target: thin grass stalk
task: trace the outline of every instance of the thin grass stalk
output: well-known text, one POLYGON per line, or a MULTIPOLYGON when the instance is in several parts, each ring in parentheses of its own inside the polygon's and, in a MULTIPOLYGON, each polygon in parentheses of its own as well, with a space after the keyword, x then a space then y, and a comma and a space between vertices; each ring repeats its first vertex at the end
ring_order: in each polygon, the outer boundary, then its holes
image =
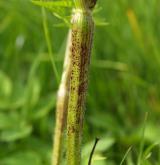
MULTIPOLYGON (((49 57, 52 65, 53 71, 54 72, 57 84, 59 83, 59 77, 57 69, 55 62, 54 55, 53 57, 53 52, 51 42, 50 33, 49 31, 47 18, 45 9, 46 8, 42 7, 42 20, 44 32, 47 46, 48 50, 49 57)), ((43 1, 45 0, 40 0, 43 1)))
POLYGON ((54 141, 52 161, 52 165, 60 165, 61 163, 62 158, 62 154, 64 150, 63 142, 65 126, 66 126, 67 113, 68 103, 69 83, 70 75, 70 57, 69 52, 70 54, 71 36, 71 31, 69 31, 67 43, 67 45, 64 62, 63 71, 61 81, 59 87, 57 98, 56 116, 56 124, 54 136, 54 141))
POLYGON ((81 161, 81 152, 82 130, 83 126, 84 106, 85 101, 88 82, 88 67, 89 69, 91 51, 93 38, 94 24, 92 17, 92 10, 96 4, 96 0, 74 0, 75 4, 75 8, 72 17, 72 38, 71 36, 72 43, 70 51, 71 51, 71 70, 69 96, 68 110, 67 125, 67 165, 80 165, 81 161))

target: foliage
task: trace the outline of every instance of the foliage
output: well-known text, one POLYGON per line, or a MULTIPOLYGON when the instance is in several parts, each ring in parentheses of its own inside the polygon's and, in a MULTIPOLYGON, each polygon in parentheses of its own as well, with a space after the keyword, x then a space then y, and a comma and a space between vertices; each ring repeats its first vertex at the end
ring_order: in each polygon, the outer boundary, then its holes
MULTIPOLYGON (((160 80, 159 76, 160 50, 159 44, 160 40, 159 19, 160 15, 159 8, 159 0, 148 1, 144 0, 139 1, 121 0, 115 2, 111 0, 99 1, 99 6, 103 7, 101 11, 96 14, 96 18, 104 18, 111 24, 108 26, 96 27, 94 49, 91 64, 89 87, 89 93, 87 97, 86 118, 84 128, 83 156, 82 159, 84 164, 86 164, 96 136, 101 139, 98 144, 94 158, 93 165, 119 165, 125 156, 124 164, 130 165, 137 164, 138 159, 140 152, 140 145, 144 137, 144 145, 141 157, 141 165, 160 165, 159 154, 159 139, 160 95, 160 80), (143 138, 143 125, 146 112, 149 113, 147 121, 145 125, 145 132, 143 138), (133 147, 127 152, 131 145, 133 147)), ((0 165, 11 165, 26 164, 26 162, 31 165, 49 165, 52 148, 52 135, 54 124, 54 115, 57 86, 44 37, 40 8, 36 7, 29 0, 1 0, 0 3, 0 105, 0 165)), ((59 75, 62 70, 63 58, 67 33, 67 27, 53 27, 62 23, 50 13, 47 13, 49 24, 49 30, 51 33, 53 50, 59 75)), ((66 19, 70 16, 65 13, 66 19)))

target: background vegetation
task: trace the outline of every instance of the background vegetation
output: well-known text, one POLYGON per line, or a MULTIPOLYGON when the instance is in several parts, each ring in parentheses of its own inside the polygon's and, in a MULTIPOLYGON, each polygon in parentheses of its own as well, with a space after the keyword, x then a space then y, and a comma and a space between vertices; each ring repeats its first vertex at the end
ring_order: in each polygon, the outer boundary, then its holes
MULTIPOLYGON (((160 12, 159 8, 160 4, 160 0, 116 0, 118 1, 109 0, 101 1, 99 0, 99 4, 102 8, 97 17, 103 17, 109 22, 109 26, 96 27, 95 38, 90 71, 89 91, 87 96, 86 115, 84 129, 84 136, 82 152, 83 156, 83 164, 86 164, 96 136, 101 139, 97 147, 94 159, 93 165, 119 165, 127 152, 124 164, 131 165, 160 165, 160 148, 159 144, 160 130, 160 46, 160 12), (146 112, 148 112, 147 120, 145 121, 146 112)), ((49 165, 52 149, 52 137, 54 126, 54 119, 56 98, 56 94, 58 87, 52 67, 46 44, 43 30, 41 9, 35 6, 28 0, 1 0, 0 3, 0 165, 49 165)), ((60 78, 62 69, 68 27, 55 27, 61 22, 50 13, 47 13, 49 24, 49 30, 51 34, 52 45, 57 68, 60 78)))

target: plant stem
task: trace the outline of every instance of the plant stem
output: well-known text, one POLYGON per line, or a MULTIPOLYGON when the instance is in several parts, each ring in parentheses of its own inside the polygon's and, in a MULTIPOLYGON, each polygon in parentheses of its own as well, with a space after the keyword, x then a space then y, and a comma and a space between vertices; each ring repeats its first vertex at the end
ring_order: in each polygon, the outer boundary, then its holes
POLYGON ((48 25, 46 13, 44 7, 42 7, 42 15, 43 27, 46 41, 49 55, 51 62, 52 66, 55 76, 57 83, 58 85, 59 81, 59 77, 57 69, 54 58, 53 57, 53 53, 51 44, 50 33, 49 35, 48 25))
POLYGON ((92 19, 92 14, 91 9, 95 6, 96 2, 96 0, 74 0, 76 6, 73 13, 72 20, 72 36, 71 41, 72 39, 71 52, 71 70, 69 96, 68 110, 67 125, 67 165, 80 165, 81 159, 81 146, 82 134, 83 122, 84 106, 88 81, 88 69, 89 67, 91 50, 93 37, 94 23, 92 19))
POLYGON ((92 158, 97 144, 99 140, 100 139, 96 138, 95 143, 91 152, 89 159, 88 165, 91 165, 92 161, 92 158))
POLYGON ((59 86, 58 94, 57 99, 56 117, 56 124, 54 138, 54 147, 52 160, 52 164, 55 165, 59 165, 61 164, 61 160, 63 148, 64 148, 62 143, 63 143, 64 130, 66 125, 67 114, 68 102, 69 85, 70 71, 70 55, 71 37, 71 31, 69 31, 66 50, 64 63, 62 77, 61 82, 59 86))

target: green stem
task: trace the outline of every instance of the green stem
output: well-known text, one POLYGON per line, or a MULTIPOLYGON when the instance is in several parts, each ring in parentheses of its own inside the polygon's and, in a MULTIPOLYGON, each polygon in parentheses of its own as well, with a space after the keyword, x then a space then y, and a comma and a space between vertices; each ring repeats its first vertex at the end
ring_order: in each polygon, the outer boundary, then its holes
POLYGON ((46 41, 49 55, 53 69, 56 79, 58 85, 59 81, 59 77, 55 62, 54 58, 53 57, 53 53, 52 49, 50 36, 48 28, 48 25, 46 13, 44 7, 42 7, 42 15, 43 27, 46 41))
POLYGON ((67 165, 80 165, 81 159, 81 146, 82 134, 83 122, 84 106, 88 81, 88 71, 90 60, 91 49, 92 45, 94 25, 92 18, 92 14, 91 9, 95 6, 96 2, 96 0, 75 0, 75 7, 72 18, 72 34, 71 57, 71 69, 69 97, 68 109, 67 126, 67 165))
POLYGON ((64 63, 62 77, 59 87, 57 99, 56 117, 56 124, 54 136, 54 147, 52 160, 52 164, 55 165, 61 165, 61 161, 62 153, 64 148, 62 143, 63 143, 64 130, 66 125, 67 114, 68 102, 69 85, 70 71, 70 55, 71 37, 71 31, 69 31, 66 50, 64 63))

